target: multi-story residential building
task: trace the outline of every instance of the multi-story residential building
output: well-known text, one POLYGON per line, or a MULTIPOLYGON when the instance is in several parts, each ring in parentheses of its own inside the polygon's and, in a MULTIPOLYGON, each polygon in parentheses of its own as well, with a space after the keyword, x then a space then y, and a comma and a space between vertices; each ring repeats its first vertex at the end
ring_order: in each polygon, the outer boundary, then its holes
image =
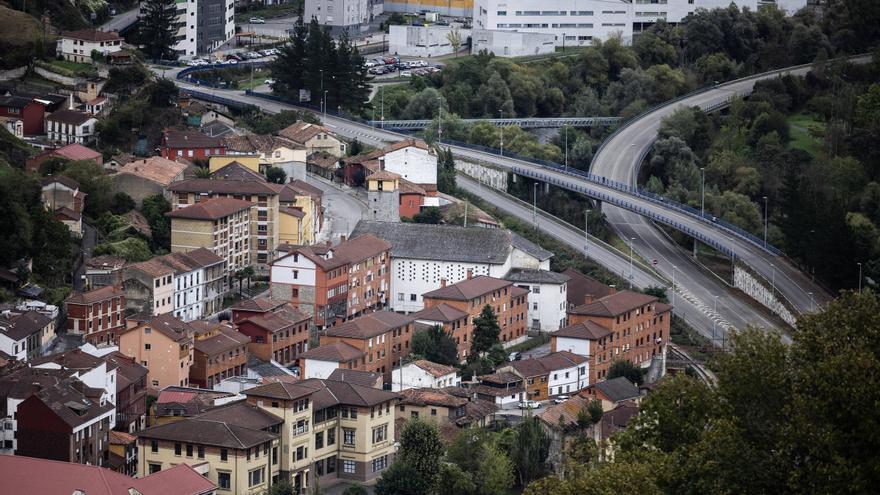
MULTIPOLYGON (((760 6, 775 2, 760 0, 618 0, 554 0, 549 1, 529 0, 474 0, 473 25, 474 29, 503 30, 554 34, 557 46, 576 46, 589 45, 593 39, 602 40, 618 35, 627 43, 631 43, 633 37, 660 20, 676 25, 699 8, 725 8, 732 3, 756 11, 760 6)), ((806 0, 779 0, 778 5, 790 13, 806 6, 806 0)))
POLYGON ((525 382, 526 396, 527 400, 546 400, 550 398, 569 395, 589 386, 588 357, 564 351, 558 351, 539 358, 530 358, 512 362, 499 370, 504 371, 510 371, 522 377, 525 382))
POLYGON ((64 370, 50 370, 27 367, 12 368, 0 377, 0 427, 0 455, 12 455, 16 452, 18 441, 17 431, 18 427, 18 406, 26 399, 42 388, 54 386, 61 381, 70 378, 64 370))
POLYGON ((95 344, 115 343, 121 330, 125 328, 125 318, 124 314, 125 302, 125 295, 120 287, 112 286, 106 286, 86 292, 73 294, 64 301, 67 312, 67 331, 71 334, 83 335, 87 342, 95 344))
POLYGON ((165 130, 160 146, 161 156, 166 159, 171 160, 178 158, 184 158, 189 160, 196 159, 207 159, 211 156, 218 155, 225 155, 225 147, 222 143, 221 139, 217 137, 211 137, 196 131, 165 130))
POLYGON ((23 313, 4 311, 0 316, 0 352, 11 358, 23 361, 37 357, 55 339, 55 321, 47 316, 36 311, 27 311, 23 313))
POLYGON ((388 311, 377 311, 353 319, 325 330, 320 337, 320 346, 338 343, 345 343, 364 353, 359 370, 382 373, 386 383, 390 384, 392 371, 410 351, 410 345, 414 332, 414 321, 412 317, 388 311))
POLYGON ((526 339, 527 296, 528 291, 515 286, 509 281, 481 275, 476 277, 471 277, 452 285, 441 284, 440 288, 423 294, 423 300, 426 307, 444 304, 467 314, 467 321, 460 333, 462 337, 457 343, 460 359, 469 355, 475 318, 479 316, 485 306, 490 306, 495 314, 500 328, 499 338, 504 345, 511 345, 526 339))
POLYGON ((21 137, 41 135, 45 133, 44 121, 46 109, 46 105, 37 101, 33 97, 16 96, 0 96, 0 116, 4 119, 11 119, 14 121, 20 121, 21 137))
POLYGON ((466 279, 469 272, 472 276, 485 275, 501 279, 513 268, 524 268, 549 270, 552 253, 509 231, 501 229, 408 223, 392 223, 361 220, 355 228, 351 236, 371 234, 391 244, 391 291, 388 299, 391 306, 395 311, 408 313, 422 310, 425 306, 421 294, 440 288, 442 282, 453 284, 466 279))
POLYGON ((253 299, 243 300, 229 309, 232 311, 232 322, 237 323, 244 319, 250 317, 279 311, 286 307, 288 301, 270 299, 262 297, 258 297, 253 299))
POLYGON ((373 20, 374 16, 382 13, 382 2, 377 0, 307 0, 305 4, 305 11, 304 18, 316 18, 320 24, 326 26, 335 33, 345 30, 356 32, 366 30, 369 24, 373 20))
POLYGON ((569 311, 569 325, 575 326, 588 321, 607 329, 607 333, 593 331, 602 337, 589 343, 590 371, 590 383, 604 379, 613 362, 619 360, 627 360, 637 365, 647 365, 655 355, 661 355, 668 340, 671 320, 671 306, 659 302, 656 297, 624 290, 578 306, 569 311))
POLYGON ((562 351, 566 351, 570 352, 591 358, 600 351, 600 343, 606 336, 610 335, 611 330, 593 321, 586 320, 579 323, 569 325, 562 329, 551 334, 551 352, 562 351))
POLYGON ((119 338, 119 351, 131 357, 148 369, 147 383, 149 388, 154 390, 173 385, 186 386, 189 382, 189 374, 193 361, 193 339, 194 329, 184 322, 168 314, 163 314, 158 316, 148 317, 125 331, 119 338))
POLYGON ((256 357, 264 361, 274 361, 286 366, 293 363, 300 355, 308 351, 311 325, 311 316, 290 307, 249 317, 237 321, 238 331, 251 338, 248 346, 249 352, 256 357))
POLYGON ((497 371, 488 375, 482 375, 477 377, 479 384, 473 387, 476 399, 482 399, 493 403, 500 408, 505 409, 513 408, 526 399, 525 380, 518 374, 508 371, 497 371))
POLYGON ((380 161, 383 170, 398 174, 404 180, 424 188, 430 195, 435 196, 437 189, 437 156, 429 146, 423 141, 418 139, 408 138, 382 148, 381 155, 377 157, 380 161))
POLYGON ((593 278, 583 274, 571 268, 561 272, 570 278, 567 284, 567 295, 568 309, 573 308, 611 294, 613 293, 613 289, 593 278))
POLYGON ((495 413, 499 408, 493 402, 481 399, 471 399, 467 390, 457 387, 446 387, 444 388, 411 388, 403 390, 395 412, 398 420, 407 420, 411 418, 417 418, 434 423, 443 431, 450 427, 485 427, 490 425, 495 413))
POLYGON ((109 463, 109 441, 108 436, 116 410, 103 388, 92 388, 75 378, 67 377, 53 383, 43 382, 38 390, 20 403, 17 408, 16 455, 35 457, 75 463, 105 466, 109 463))
POLYGON ((108 367, 116 367, 116 409, 115 430, 133 433, 146 427, 146 416, 147 384, 148 368, 136 362, 134 358, 127 356, 118 351, 114 351, 107 354, 102 354, 102 359, 106 362, 108 367))
POLYGON ((402 390, 419 388, 438 389, 449 387, 458 387, 460 383, 460 378, 455 367, 440 364, 425 360, 416 360, 394 370, 392 374, 392 390, 398 392, 402 390))
MULTIPOLYGON (((231 39, 235 34, 234 10, 235 2, 231 0, 201 0, 186 2, 177 2, 176 17, 172 25, 175 30, 174 44, 172 48, 179 58, 189 59, 204 54, 210 53, 231 39)), ((145 15, 142 2, 140 16, 145 15)))
POLYGON ((212 388, 225 378, 246 375, 248 352, 249 337, 236 331, 232 326, 225 322, 212 322, 201 320, 189 324, 195 329, 193 363, 190 369, 190 384, 199 387, 212 388))
POLYGON ((88 287, 95 289, 107 286, 122 286, 123 279, 122 277, 123 273, 122 269, 126 266, 127 262, 124 258, 110 255, 102 255, 89 258, 85 263, 85 275, 88 287))
POLYGON ((85 145, 90 143, 94 138, 96 132, 97 120, 95 117, 87 112, 69 109, 63 109, 51 113, 45 120, 47 138, 50 141, 66 144, 76 143, 85 145))
POLYGON ((371 310, 382 309, 386 304, 386 294, 389 288, 390 268, 389 244, 369 234, 347 240, 343 237, 342 242, 334 246, 321 245, 290 247, 288 253, 273 261, 270 277, 272 298, 290 301, 292 305, 312 316, 316 325, 328 326, 338 319, 352 318, 371 310))
POLYGON ((300 356, 301 378, 317 378, 321 379, 328 378, 337 370, 344 370, 355 371, 364 369, 366 353, 356 347, 344 342, 336 342, 331 344, 321 345, 308 351, 300 356))
POLYGON ((126 312, 139 313, 145 313, 149 315, 160 315, 172 312, 174 308, 174 287, 173 280, 174 272, 173 268, 163 263, 157 257, 143 262, 136 263, 127 267, 123 271, 123 288, 125 292, 126 312))
POLYGON ((42 179, 41 184, 41 195, 43 203, 48 211, 55 211, 62 208, 68 208, 75 212, 80 213, 84 210, 85 204, 86 193, 80 190, 79 183, 65 176, 55 176, 42 179))
POLYGON ((114 191, 128 194, 140 206, 145 198, 155 195, 163 195, 167 199, 171 199, 167 189, 170 184, 176 181, 184 179, 187 166, 183 161, 184 157, 176 157, 176 161, 156 156, 131 161, 122 165, 112 177, 114 191))
POLYGON ((109 459, 108 466, 115 471, 122 474, 133 477, 137 476, 137 441, 136 437, 128 433, 112 430, 109 433, 109 459))
POLYGON ((277 382, 249 389, 244 392, 248 401, 282 418, 281 478, 293 482, 297 494, 314 485, 315 478, 324 481, 337 478, 363 482, 375 479, 393 462, 395 453, 394 441, 395 435, 394 407, 398 394, 341 381, 309 379, 295 383, 277 382))
MULTIPOLYGON (((117 368, 103 359, 77 348, 67 351, 35 359, 31 363, 34 368, 64 371, 67 376, 74 378, 86 386, 104 391, 102 397, 115 405, 117 401, 117 368)), ((116 418, 115 414, 108 420, 111 428, 116 427, 116 418)))
POLYGON ((235 394, 223 391, 190 387, 168 386, 159 391, 158 397, 150 411, 151 418, 150 426, 160 425, 178 421, 187 418, 195 417, 213 408, 241 400, 235 394))
POLYGON ((93 51, 103 55, 107 55, 122 50, 123 38, 115 31, 101 31, 94 29, 82 29, 75 31, 67 31, 62 33, 59 42, 59 54, 66 60, 82 63, 91 63, 93 51))
POLYGON ((288 216, 286 226, 284 216, 281 217, 280 236, 280 242, 292 245, 305 245, 314 244, 316 236, 320 230, 323 221, 321 204, 323 192, 319 189, 301 180, 295 180, 284 185, 279 194, 279 200, 282 212, 288 216))
MULTIPOLYGON (((278 132, 279 136, 287 139, 296 145, 305 148, 309 155, 316 152, 324 152, 338 158, 345 156, 346 152, 346 147, 345 143, 329 130, 317 124, 308 123, 299 121, 278 132)), ((306 14, 303 18, 312 19, 308 12, 309 6, 306 6, 306 14)))
POLYGON ((250 229, 250 241, 251 261, 259 271, 267 271, 279 241, 278 219, 279 215, 279 191, 282 186, 268 183, 264 180, 204 179, 195 178, 172 183, 169 189, 172 193, 172 208, 176 209, 217 197, 230 197, 234 199, 249 201, 256 204, 255 212, 251 212, 250 229))
POLYGON ((103 467, 69 463, 19 456, 0 456, 0 479, 4 479, 3 490, 11 494, 65 494, 88 495, 131 495, 135 494, 152 495, 216 495, 216 486, 194 469, 186 464, 179 464, 172 468, 152 475, 135 478, 103 467))
POLYGON ((473 0, 450 0, 439 5, 433 0, 384 0, 384 12, 408 12, 418 14, 424 12, 436 12, 440 15, 453 17, 466 18, 473 16, 473 0))
POLYGON ((252 202, 230 198, 215 197, 198 203, 171 211, 166 214, 171 220, 171 252, 187 252, 200 248, 207 248, 225 261, 227 282, 231 285, 234 273, 250 264, 251 243, 250 236, 250 224, 255 208, 252 202))
POLYGON ((545 270, 513 268, 503 278, 514 283, 518 287, 529 291, 528 298, 528 312, 529 328, 534 331, 547 332, 553 332, 566 326, 567 318, 567 284, 569 277, 561 273, 545 270))
POLYGON ((282 430, 283 419, 258 407, 240 401, 213 409, 198 416, 148 428, 138 433, 138 471, 143 474, 157 473, 183 463, 200 467, 202 475, 216 485, 221 492, 228 492, 238 495, 258 495, 266 492, 279 478, 281 450, 279 434, 282 430))

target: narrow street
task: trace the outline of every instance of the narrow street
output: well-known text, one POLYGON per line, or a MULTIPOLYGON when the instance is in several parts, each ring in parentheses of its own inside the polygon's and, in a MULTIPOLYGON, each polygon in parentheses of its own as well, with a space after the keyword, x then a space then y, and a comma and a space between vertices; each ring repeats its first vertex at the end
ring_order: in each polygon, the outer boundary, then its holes
POLYGON ((324 193, 322 204, 324 211, 324 226, 318 235, 317 242, 323 242, 330 239, 336 244, 342 235, 348 236, 363 216, 367 208, 365 193, 362 189, 353 190, 346 186, 333 183, 323 178, 309 174, 306 181, 312 185, 321 189, 324 193))

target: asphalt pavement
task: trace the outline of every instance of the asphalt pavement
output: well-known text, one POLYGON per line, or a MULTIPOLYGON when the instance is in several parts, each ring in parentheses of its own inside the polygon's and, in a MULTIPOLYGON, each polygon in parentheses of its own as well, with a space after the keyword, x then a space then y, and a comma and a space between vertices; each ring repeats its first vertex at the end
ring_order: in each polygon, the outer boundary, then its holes
POLYGON ((322 205, 325 209, 324 220, 324 226, 316 241, 332 240, 336 244, 342 235, 348 236, 362 217, 367 208, 364 199, 357 197, 357 191, 342 185, 331 182, 323 178, 309 174, 306 181, 323 191, 322 205))
POLYGON ((135 22, 137 18, 139 9, 136 7, 128 11, 120 13, 112 17, 105 23, 98 27, 98 30, 107 32, 112 31, 119 31, 129 26, 135 22))

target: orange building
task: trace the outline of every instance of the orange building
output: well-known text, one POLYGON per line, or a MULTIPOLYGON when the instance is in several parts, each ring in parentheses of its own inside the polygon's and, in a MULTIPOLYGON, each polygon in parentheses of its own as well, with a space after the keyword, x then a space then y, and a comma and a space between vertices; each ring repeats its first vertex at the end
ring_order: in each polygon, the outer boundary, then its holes
POLYGON ((288 253, 272 262, 270 295, 273 299, 289 301, 293 306, 313 317, 316 325, 328 326, 340 320, 356 317, 366 312, 384 308, 386 304, 386 294, 390 286, 390 244, 367 233, 350 240, 343 239, 338 245, 288 246, 278 247, 288 253))
POLYGON ((570 325, 559 331, 560 336, 554 336, 551 343, 551 350, 569 350, 561 348, 561 339, 580 338, 588 343, 590 363, 590 384, 605 378, 612 363, 618 360, 627 360, 638 366, 649 362, 653 356, 662 353, 663 347, 668 341, 672 313, 671 306, 659 302, 657 297, 625 290, 594 300, 586 299, 585 304, 569 309, 568 316, 570 325))
POLYGON ((249 352, 263 361, 273 360, 286 366, 296 361, 299 355, 308 351, 311 322, 310 316, 292 308, 288 307, 278 311, 249 317, 238 322, 238 331, 250 337, 249 352))
POLYGON ((148 369, 148 388, 154 390, 170 386, 189 386, 189 372, 193 362, 193 339, 194 329, 188 324, 167 313, 157 316, 144 316, 139 322, 137 317, 129 318, 130 327, 119 336, 119 351, 134 359, 148 369))
POLYGON ((195 332, 193 363, 190 369, 190 384, 197 387, 212 389, 217 384, 228 377, 246 375, 249 337, 236 331, 232 326, 225 322, 217 323, 201 320, 189 323, 195 332))
POLYGON ((392 368, 400 363, 401 358, 409 354, 411 341, 414 331, 414 320, 412 316, 386 311, 378 311, 353 319, 327 330, 320 338, 321 346, 342 343, 347 344, 364 353, 359 370, 364 371, 382 373, 386 383, 390 384, 392 368))
POLYGON ((460 358, 466 358, 469 352, 474 320, 488 304, 494 311, 501 330, 498 338, 505 344, 526 338, 527 312, 528 308, 527 301, 528 290, 514 286, 512 282, 487 276, 472 277, 468 271, 468 279, 448 286, 441 279, 441 288, 422 295, 425 307, 421 314, 432 307, 444 304, 467 315, 467 323, 461 328, 453 330, 453 336, 457 330, 459 339, 458 344, 460 358))

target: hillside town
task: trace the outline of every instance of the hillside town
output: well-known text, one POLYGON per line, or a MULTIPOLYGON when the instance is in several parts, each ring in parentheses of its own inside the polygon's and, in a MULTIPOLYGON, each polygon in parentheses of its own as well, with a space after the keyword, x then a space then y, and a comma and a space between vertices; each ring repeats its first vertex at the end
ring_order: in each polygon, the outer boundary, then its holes
POLYGON ((70 495, 520 495, 732 493, 869 493, 876 479, 877 424, 869 412, 879 399, 880 168, 874 144, 880 140, 880 8, 855 0, 532 0, 377 1, 296 0, 237 2, 149 0, 0 5, 0 155, 0 493, 70 495))

